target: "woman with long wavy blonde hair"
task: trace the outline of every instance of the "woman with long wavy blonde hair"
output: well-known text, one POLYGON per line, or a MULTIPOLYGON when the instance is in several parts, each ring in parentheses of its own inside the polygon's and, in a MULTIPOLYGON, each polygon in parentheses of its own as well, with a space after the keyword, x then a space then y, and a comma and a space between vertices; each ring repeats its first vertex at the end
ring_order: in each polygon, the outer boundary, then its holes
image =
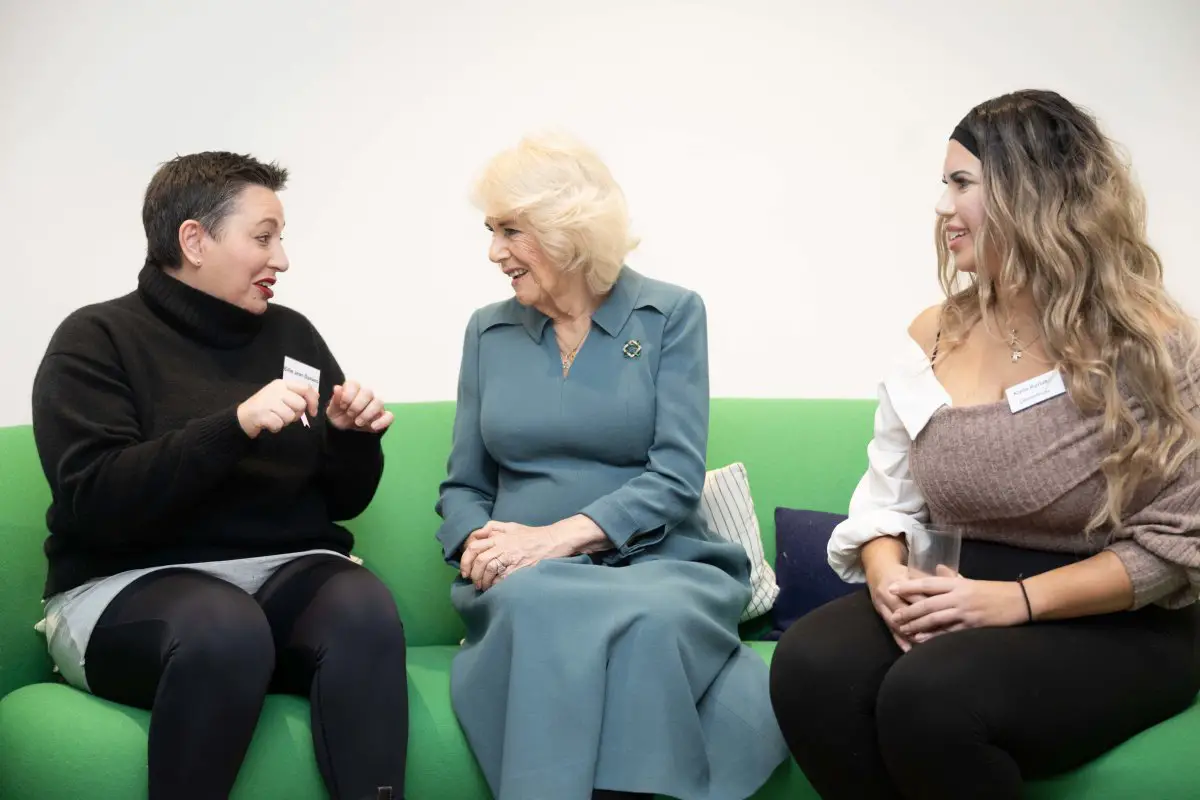
MULTIPOLYGON (((823 798, 1018 798, 1025 780, 1075 768, 1190 706, 1200 689, 1197 600, 1200 572, 1200 434, 1196 373, 1197 327, 1164 288, 1161 261, 1146 239, 1144 203, 1127 166, 1091 116, 1054 92, 1028 90, 994 98, 977 106, 955 127, 947 147, 936 239, 945 302, 916 317, 893 371, 882 381, 868 468, 828 546, 830 565, 846 580, 866 583, 864 590, 823 606, 795 623, 780 641, 772 667, 772 701, 791 751, 823 798), (933 538, 961 539, 960 561, 918 574, 908 555, 933 538)), ((1135 777, 1141 794, 1156 797, 1151 771, 1135 777)))

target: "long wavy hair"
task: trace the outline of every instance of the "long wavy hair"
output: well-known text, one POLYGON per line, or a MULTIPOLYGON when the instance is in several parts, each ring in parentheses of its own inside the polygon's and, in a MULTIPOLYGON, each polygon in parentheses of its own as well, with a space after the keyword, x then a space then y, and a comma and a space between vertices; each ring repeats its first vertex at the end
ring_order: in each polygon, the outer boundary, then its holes
POLYGON ((1101 465, 1108 499, 1092 518, 1086 531, 1121 529, 1122 515, 1137 490, 1148 481, 1170 479, 1197 449, 1200 431, 1194 411, 1197 405, 1192 375, 1198 344, 1195 323, 1165 291, 1161 259, 1146 239, 1145 200, 1117 146, 1103 134, 1095 118, 1052 91, 1024 90, 991 99, 973 108, 961 124, 975 136, 981 156, 985 222, 975 234, 975 275, 956 272, 944 231, 945 219, 938 220, 936 240, 941 284, 948 298, 942 316, 942 333, 949 350, 1006 297, 1030 289, 1038 313, 1046 354, 1063 371, 1071 398, 1084 413, 1102 415, 1102 431, 1107 451, 1101 465))

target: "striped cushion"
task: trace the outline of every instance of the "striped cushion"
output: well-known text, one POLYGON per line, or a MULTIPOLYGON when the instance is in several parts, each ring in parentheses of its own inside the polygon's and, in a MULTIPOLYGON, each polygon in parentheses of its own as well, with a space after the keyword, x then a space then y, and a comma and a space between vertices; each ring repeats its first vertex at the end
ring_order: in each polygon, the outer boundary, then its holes
POLYGON ((709 525, 719 535, 744 547, 750 559, 752 595, 740 618, 743 622, 765 614, 772 608, 779 593, 773 568, 765 559, 760 531, 745 467, 742 463, 738 462, 707 472, 701 500, 701 511, 709 525))

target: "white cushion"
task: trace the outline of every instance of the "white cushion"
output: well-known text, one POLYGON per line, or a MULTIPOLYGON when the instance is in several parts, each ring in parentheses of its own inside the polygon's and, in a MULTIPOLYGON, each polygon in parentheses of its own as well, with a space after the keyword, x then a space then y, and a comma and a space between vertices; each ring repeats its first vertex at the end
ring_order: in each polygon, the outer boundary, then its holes
POLYGON ((745 466, 738 462, 707 472, 700 505, 702 513, 711 528, 725 539, 738 543, 746 550, 751 566, 751 579, 752 595, 740 618, 743 622, 765 614, 773 607, 779 593, 774 570, 765 558, 760 531, 745 466))

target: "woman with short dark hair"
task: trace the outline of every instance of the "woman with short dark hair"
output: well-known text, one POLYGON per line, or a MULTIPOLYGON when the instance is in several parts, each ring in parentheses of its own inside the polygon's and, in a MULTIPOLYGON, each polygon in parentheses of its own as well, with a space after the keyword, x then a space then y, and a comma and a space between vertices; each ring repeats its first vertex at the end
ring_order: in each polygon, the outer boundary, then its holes
POLYGON ((51 655, 68 683, 110 700, 149 709, 149 798, 226 798, 232 789, 268 690, 309 696, 318 767, 332 796, 356 800, 401 795, 408 735, 404 632, 392 596, 380 580, 349 556, 354 538, 335 522, 360 515, 373 497, 383 472, 380 437, 394 419, 371 390, 347 380, 317 330, 301 314, 271 303, 278 277, 290 267, 282 246, 284 169, 233 153, 201 153, 177 158, 161 167, 147 188, 143 210, 149 252, 135 292, 73 312, 56 330, 36 376, 33 393, 34 437, 53 494, 48 520, 45 630, 51 655))

